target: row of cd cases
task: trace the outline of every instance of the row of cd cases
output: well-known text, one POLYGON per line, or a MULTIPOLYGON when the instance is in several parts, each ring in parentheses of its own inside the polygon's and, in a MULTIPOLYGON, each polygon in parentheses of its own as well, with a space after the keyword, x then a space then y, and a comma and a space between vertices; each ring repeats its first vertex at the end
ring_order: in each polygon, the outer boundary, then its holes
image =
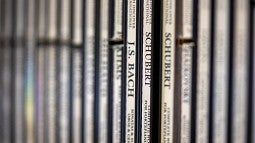
POLYGON ((99 143, 141 142, 184 143, 193 142, 202 143, 211 142, 220 143, 231 142, 236 143, 255 142, 255 6, 253 1, 249 0, 0 0, 0 142, 38 143, 73 142, 99 143))

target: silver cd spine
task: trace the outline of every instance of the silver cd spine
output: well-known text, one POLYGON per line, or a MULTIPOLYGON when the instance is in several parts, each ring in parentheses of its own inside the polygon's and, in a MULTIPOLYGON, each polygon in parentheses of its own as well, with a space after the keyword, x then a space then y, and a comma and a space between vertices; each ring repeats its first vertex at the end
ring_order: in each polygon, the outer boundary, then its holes
POLYGON ((3 51, 4 55, 3 56, 3 66, 2 70, 3 78, 3 90, 1 96, 2 94, 3 107, 3 131, 0 132, 3 132, 3 137, 1 140, 4 142, 11 142, 11 104, 11 66, 11 52, 12 47, 8 43, 7 41, 5 45, 4 43, 3 51))
POLYGON ((35 99, 35 71, 35 55, 34 57, 35 49, 35 1, 33 0, 26 0, 26 10, 27 8, 25 15, 26 24, 25 31, 25 50, 24 48, 25 54, 25 85, 24 96, 25 120, 25 142, 30 143, 36 142, 35 141, 35 107, 34 101, 35 99))
POLYGON ((123 0, 114 0, 114 21, 113 36, 111 38, 114 40, 118 41, 123 39, 123 0))
POLYGON ((60 70, 58 74, 59 78, 59 96, 59 113, 58 122, 59 132, 58 130, 59 138, 59 142, 64 143, 68 143, 70 140, 70 95, 70 88, 71 84, 70 77, 70 64, 71 64, 70 60, 71 50, 69 45, 66 45, 62 44, 59 48, 59 57, 58 62, 60 67, 59 70, 60 70))
POLYGON ((71 27, 70 25, 71 23, 71 11, 70 13, 71 7, 71 0, 62 0, 60 3, 60 26, 59 30, 60 28, 60 33, 59 38, 62 43, 65 43, 70 42, 71 30, 70 31, 71 27))
POLYGON ((191 121, 192 113, 191 113, 192 97, 192 53, 194 45, 193 43, 186 43, 182 45, 180 45, 181 51, 181 96, 181 122, 180 126, 181 130, 180 135, 180 142, 183 143, 189 143, 191 140, 191 121))
POLYGON ((72 74, 72 94, 71 92, 72 100, 72 127, 71 131, 72 136, 71 139, 73 143, 77 143, 81 142, 82 120, 82 59, 82 48, 83 40, 82 36, 83 28, 82 24, 83 14, 83 9, 82 11, 83 5, 83 1, 81 0, 74 0, 73 3, 72 14, 73 18, 72 25, 72 45, 71 49, 72 53, 72 74))
POLYGON ((210 68, 211 52, 210 54, 211 40, 211 0, 201 0, 203 1, 199 1, 198 10, 199 8, 198 19, 198 38, 197 45, 198 43, 197 49, 198 47, 197 68, 197 96, 196 94, 197 101, 197 105, 196 130, 196 141, 197 143, 204 142, 208 142, 209 128, 208 130, 209 120, 209 112, 210 80, 210 75, 211 73, 210 68))
POLYGON ((193 15, 194 17, 193 9, 193 5, 194 1, 192 0, 182 0, 181 7, 181 26, 180 33, 179 37, 181 41, 184 41, 184 44, 180 43, 181 53, 181 83, 181 88, 180 92, 181 96, 180 101, 181 105, 180 116, 180 142, 182 143, 186 143, 191 141, 191 122, 193 114, 191 113, 192 105, 192 74, 192 64, 193 58, 192 53, 194 45, 194 43, 192 42, 186 42, 186 40, 194 41, 193 30, 194 25, 193 24, 193 15))
MULTIPOLYGON (((44 138, 45 128, 44 129, 45 123, 45 107, 44 109, 45 101, 45 90, 46 83, 45 76, 45 60, 46 54, 45 47, 41 45, 37 47, 36 56, 37 56, 36 61, 36 100, 35 99, 36 106, 36 110, 37 114, 36 119, 36 140, 38 143, 42 143, 44 142, 44 138)), ((17 47, 21 50, 16 52, 20 52, 24 51, 21 48, 23 47, 17 47)), ((22 64, 17 61, 16 63, 22 64)), ((19 60, 18 58, 17 60, 19 60)))
POLYGON ((24 95, 23 80, 24 82, 24 51, 23 53, 24 47, 20 44, 18 44, 16 48, 15 46, 15 66, 16 64, 15 71, 15 110, 15 140, 20 142, 22 143, 24 140, 24 103, 23 105, 24 101, 23 99, 24 95))
POLYGON ((249 63, 249 47, 250 49, 249 40, 249 36, 250 28, 249 30, 250 16, 250 0, 236 0, 234 4, 234 10, 235 15, 234 22, 234 30, 233 59, 233 96, 232 101, 233 105, 232 116, 232 127, 233 131, 232 136, 232 142, 234 143, 247 142, 247 133, 248 111, 247 113, 248 108, 247 103, 248 105, 248 99, 249 91, 248 87, 249 87, 248 83, 249 77, 248 67, 249 63))
MULTIPOLYGON (((35 125, 36 131, 36 142, 41 143, 43 143, 45 138, 44 139, 45 129, 45 113, 46 113, 44 105, 45 105, 45 95, 46 87, 45 89, 46 83, 45 77, 46 70, 45 66, 46 62, 46 53, 45 46, 43 45, 38 45, 36 48, 36 53, 35 51, 36 59, 35 57, 36 65, 36 76, 35 81, 36 79, 36 85, 35 92, 36 100, 35 98, 37 116, 36 117, 36 127, 35 125)), ((45 40, 46 36, 46 1, 44 0, 39 0, 36 5, 39 5, 37 12, 37 21, 38 19, 37 26, 37 34, 36 32, 38 42, 45 40)), ((23 12, 24 10, 24 3, 23 5, 23 12)), ((20 49, 24 47, 18 47, 20 49)), ((21 64, 20 62, 18 65, 21 64)), ((22 3, 22 1, 19 2, 22 3)), ((22 19, 24 18, 19 18, 22 19)))
POLYGON ((46 89, 47 87, 46 94, 46 104, 45 108, 46 112, 46 133, 47 133, 46 137, 46 141, 50 143, 54 143, 56 140, 56 131, 57 133, 56 126, 56 105, 57 99, 56 94, 57 94, 56 90, 57 88, 56 75, 57 77, 56 68, 56 46, 54 45, 48 45, 46 49, 47 50, 46 52, 48 56, 47 67, 47 74, 46 89))
POLYGON ((45 107, 44 107, 46 111, 46 126, 45 124, 46 130, 46 135, 45 141, 50 143, 54 143, 56 141, 57 129, 56 120, 57 122, 57 80, 56 82, 57 76, 57 67, 56 69, 57 64, 56 60, 57 58, 56 53, 57 55, 57 48, 55 44, 53 44, 57 39, 57 7, 58 3, 57 0, 49 0, 48 3, 48 16, 47 23, 48 27, 46 32, 47 38, 46 38, 49 43, 46 48, 46 52, 48 56, 47 67, 47 73, 46 90, 46 100, 45 107))
POLYGON ((60 44, 58 48, 59 55, 57 58, 59 66, 57 78, 58 78, 58 113, 59 116, 57 117, 58 123, 58 128, 59 130, 57 134, 58 134, 58 141, 62 143, 68 143, 70 140, 70 114, 71 105, 70 102, 70 88, 71 84, 70 75, 71 60, 70 62, 71 52, 70 42, 71 34, 71 11, 70 13, 71 5, 71 0, 62 0, 60 3, 60 12, 59 16, 60 16, 59 30, 59 34, 58 36, 60 44))
POLYGON ((109 1, 107 0, 102 0, 100 4, 100 26, 99 49, 100 53, 99 64, 99 84, 100 82, 99 89, 99 129, 100 127, 99 134, 99 142, 102 143, 108 140, 108 69, 109 65, 108 56, 109 44, 108 46, 109 34, 108 27, 109 19, 109 1))
POLYGON ((81 45, 83 40, 82 37, 83 34, 81 33, 83 32, 82 29, 83 29, 82 22, 83 17, 81 16, 83 15, 82 12, 83 5, 82 7, 83 1, 81 0, 74 0, 73 3, 73 11, 72 9, 73 15, 73 26, 72 24, 73 31, 72 44, 75 45, 81 45))
POLYGON ((112 94, 113 96, 112 100, 113 106, 113 133, 112 135, 113 143, 120 143, 121 141, 121 106, 122 86, 122 67, 123 62, 122 61, 122 57, 123 45, 116 45, 114 46, 113 47, 113 90, 112 94))
POLYGON ((213 80, 214 78, 213 85, 213 89, 212 93, 213 101, 213 131, 212 135, 214 143, 223 142, 227 142, 228 116, 228 111, 229 79, 228 77, 229 73, 229 67, 228 69, 229 61, 229 15, 230 17, 229 8, 230 4, 229 0, 216 0, 215 3, 215 14, 214 27, 215 25, 214 32, 214 40, 213 42, 215 43, 213 48, 214 52, 213 71, 214 69, 213 80))
POLYGON ((182 0, 181 6, 181 10, 182 12, 180 13, 181 17, 181 25, 182 23, 180 30, 181 34, 180 32, 180 38, 187 39, 191 39, 195 38, 193 36, 193 26, 194 28, 193 21, 193 6, 194 0, 182 0))
POLYGON ((85 69, 84 76, 84 87, 85 91, 84 94, 85 98, 84 105, 85 103, 85 108, 84 135, 84 141, 88 143, 93 142, 94 124, 94 111, 95 97, 95 93, 94 89, 95 83, 94 78, 95 80, 95 69, 94 71, 95 61, 95 10, 94 12, 95 6, 95 1, 93 0, 87 0, 85 4, 86 9, 85 16, 85 44, 85 49, 84 64, 85 69))
POLYGON ((82 116, 81 114, 82 110, 81 109, 82 99, 81 101, 82 89, 81 85, 82 81, 82 74, 81 70, 82 64, 82 55, 80 47, 78 49, 77 47, 72 49, 72 76, 73 74, 72 81, 72 88, 73 86, 72 93, 72 119, 72 142, 75 143, 79 143, 81 140, 81 128, 82 130, 81 121, 82 116))
POLYGON ((57 7, 58 3, 57 0, 50 0, 46 1, 48 2, 48 25, 47 29, 48 29, 47 33, 47 37, 48 41, 52 42, 56 40, 57 40, 57 7))

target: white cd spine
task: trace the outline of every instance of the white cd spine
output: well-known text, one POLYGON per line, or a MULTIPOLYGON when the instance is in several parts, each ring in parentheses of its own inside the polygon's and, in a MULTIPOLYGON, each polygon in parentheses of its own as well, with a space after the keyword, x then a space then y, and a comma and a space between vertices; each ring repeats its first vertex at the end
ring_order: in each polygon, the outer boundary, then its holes
POLYGON ((162 31, 162 80, 161 91, 162 89, 161 95, 162 97, 161 102, 162 100, 161 107, 161 143, 173 143, 173 139, 174 135, 173 133, 174 119, 174 88, 175 88, 174 84, 175 76, 174 78, 175 64, 175 57, 176 45, 175 47, 176 31, 175 29, 176 25, 176 19, 175 21, 176 13, 176 0, 163 0, 163 11, 162 24, 163 22, 162 31))
POLYGON ((127 32, 126 51, 127 49, 126 56, 126 70, 127 68, 126 75, 126 117, 125 122, 126 120, 125 131, 126 135, 125 136, 125 141, 128 142, 135 142, 135 131, 136 131, 135 127, 136 119, 136 101, 137 91, 136 93, 137 88, 136 83, 137 77, 136 72, 137 64, 136 59, 137 55, 136 46, 137 41, 136 37, 137 33, 137 23, 136 19, 137 15, 137 1, 135 0, 129 0, 127 4, 127 32))
POLYGON ((142 96, 141 94, 142 102, 142 106, 141 104, 142 112, 142 137, 141 141, 144 142, 150 142, 151 136, 151 87, 151 63, 152 63, 151 59, 152 39, 152 0, 144 0, 143 3, 143 24, 142 22, 143 27, 142 40, 143 38, 142 50, 143 48, 142 63, 142 96))

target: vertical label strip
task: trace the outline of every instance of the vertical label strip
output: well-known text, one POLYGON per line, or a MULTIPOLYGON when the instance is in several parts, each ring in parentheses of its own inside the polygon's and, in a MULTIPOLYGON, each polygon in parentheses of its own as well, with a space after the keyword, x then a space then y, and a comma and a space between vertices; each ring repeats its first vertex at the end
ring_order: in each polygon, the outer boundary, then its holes
POLYGON ((151 131, 151 127, 150 129, 151 123, 151 96, 151 58, 152 38, 152 0, 144 0, 143 3, 143 35, 142 33, 143 39, 143 53, 142 80, 142 142, 150 142, 151 134, 150 136, 151 131))
POLYGON ((113 46, 113 85, 113 132, 112 136, 113 140, 114 143, 118 143, 121 142, 121 108, 122 84, 122 62, 122 55, 123 45, 116 45, 118 46, 113 46))
POLYGON ((181 127, 181 143, 189 143, 191 139, 191 108, 192 102, 191 104, 192 98, 192 53, 193 43, 189 43, 191 44, 184 44, 180 46, 182 54, 181 53, 182 58, 181 59, 181 70, 182 68, 181 75, 181 127))
POLYGON ((176 21, 175 16, 176 18, 176 1, 174 0, 163 0, 163 15, 162 19, 163 23, 162 40, 162 83, 161 91, 162 90, 161 120, 161 143, 165 142, 172 143, 173 141, 173 136, 174 106, 174 86, 175 56, 175 46, 176 32, 175 34, 176 21))
POLYGON ((136 53, 136 36, 137 28, 136 24, 137 24, 136 18, 137 14, 137 1, 135 0, 129 0, 127 4, 127 40, 126 45, 127 51, 126 60, 126 66, 127 70, 126 75, 126 126, 125 130, 126 129, 125 133, 126 133, 125 141, 129 143, 131 142, 135 142, 135 129, 136 115, 135 117, 136 109, 135 105, 136 101, 136 70, 137 66, 136 59, 137 54, 136 53))

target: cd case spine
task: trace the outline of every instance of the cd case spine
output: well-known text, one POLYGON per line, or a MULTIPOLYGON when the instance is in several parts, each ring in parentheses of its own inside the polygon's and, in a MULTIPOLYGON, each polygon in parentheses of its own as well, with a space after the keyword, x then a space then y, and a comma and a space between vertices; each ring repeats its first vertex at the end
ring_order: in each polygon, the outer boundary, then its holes
POLYGON ((71 141, 76 143, 77 142, 81 142, 82 136, 81 131, 82 133, 82 97, 83 89, 82 84, 83 58, 82 52, 83 50, 83 40, 84 42, 83 35, 83 19, 84 17, 82 7, 83 9, 83 4, 84 4, 82 0, 73 0, 75 1, 71 1, 71 12, 72 10, 71 20, 72 22, 70 26, 71 26, 71 141))
POLYGON ((125 141, 128 142, 135 142, 136 138, 136 115, 137 109, 136 111, 137 94, 137 90, 138 90, 136 81, 137 79, 137 72, 136 74, 137 68, 137 17, 137 3, 139 3, 135 0, 129 0, 127 4, 127 18, 127 26, 126 41, 125 46, 127 51, 126 52, 126 81, 125 87, 126 103, 126 107, 125 122, 126 120, 125 127, 125 133, 126 133, 125 137, 125 141))
POLYGON ((173 135, 174 127, 174 93, 175 83, 174 85, 175 78, 174 74, 175 68, 175 55, 176 47, 175 43, 176 37, 176 33, 175 29, 176 25, 176 1, 174 0, 163 0, 162 3, 162 33, 161 31, 162 37, 162 67, 161 76, 162 74, 161 81, 161 134, 161 142, 168 142, 172 143, 173 142, 174 134, 173 135))
POLYGON ((108 58, 109 52, 108 54, 109 46, 109 29, 108 31, 109 25, 109 0, 101 0, 100 3, 100 23, 99 46, 99 95, 99 129, 100 127, 99 134, 99 142, 104 142, 108 140, 108 95, 108 69, 109 63, 108 58))
POLYGON ((190 142, 191 138, 191 121, 192 115, 191 111, 192 101, 192 58, 192 52, 194 45, 194 43, 184 43, 178 47, 181 48, 181 82, 181 107, 181 112, 180 135, 180 141, 183 143, 185 143, 190 142))
POLYGON ((236 0, 234 3, 234 11, 235 15, 234 19, 233 44, 233 69, 232 80, 233 78, 232 87, 233 91, 232 96, 232 124, 232 142, 235 143, 243 142, 247 142, 247 124, 248 120, 247 118, 248 114, 247 109, 248 111, 248 88, 249 72, 248 74, 249 68, 248 70, 249 60, 249 30, 250 32, 249 25, 250 21, 249 17, 250 9, 250 4, 249 0, 236 0))
POLYGON ((212 107, 213 109, 213 118, 212 127, 213 129, 212 134, 212 138, 213 142, 227 142, 228 118, 228 111, 229 79, 229 53, 230 49, 229 42, 229 36, 230 32, 229 23, 230 9, 229 11, 230 6, 230 2, 227 0, 223 1, 215 1, 215 6, 214 13, 215 11, 214 24, 214 41, 213 54, 214 52, 213 63, 213 87, 212 91, 213 103, 212 107))
POLYGON ((142 77, 140 79, 142 84, 141 89, 142 90, 141 95, 141 142, 150 142, 151 136, 151 95, 152 97, 151 90, 151 65, 152 63, 151 58, 152 38, 152 0, 144 0, 141 7, 142 11, 141 17, 142 17, 141 23, 142 27, 141 34, 142 44, 141 48, 142 52, 141 58, 142 56, 142 63, 143 64, 139 63, 142 74, 141 73, 142 77))
POLYGON ((211 69, 210 65, 211 61, 211 11, 211 4, 212 4, 211 0, 202 0, 204 1, 199 1, 198 12, 199 10, 198 19, 198 35, 197 46, 198 50, 197 65, 198 63, 197 70, 197 90, 196 97, 197 103, 196 107, 197 111, 196 124, 196 141, 197 143, 202 142, 208 142, 209 128, 209 110, 210 88, 210 81, 211 69))
POLYGON ((113 61, 112 59, 113 64, 112 69, 113 73, 112 78, 112 108, 113 112, 112 121, 113 121, 112 126, 112 141, 113 143, 117 143, 121 142, 121 114, 122 114, 121 110, 122 104, 121 105, 122 96, 121 98, 122 94, 122 71, 123 64, 122 57, 123 45, 119 44, 121 45, 116 45, 112 46, 112 51, 113 61))
POLYGON ((95 10, 94 12, 95 6, 95 1, 93 0, 87 0, 85 3, 85 16, 84 41, 84 78, 84 100, 83 102, 85 110, 84 111, 84 139, 82 139, 86 142, 93 142, 94 124, 94 115, 93 117, 94 111, 93 112, 94 107, 94 104, 96 104, 95 99, 95 89, 94 91, 95 84, 95 80, 94 82, 95 76, 95 69, 94 71, 95 63, 95 10))

